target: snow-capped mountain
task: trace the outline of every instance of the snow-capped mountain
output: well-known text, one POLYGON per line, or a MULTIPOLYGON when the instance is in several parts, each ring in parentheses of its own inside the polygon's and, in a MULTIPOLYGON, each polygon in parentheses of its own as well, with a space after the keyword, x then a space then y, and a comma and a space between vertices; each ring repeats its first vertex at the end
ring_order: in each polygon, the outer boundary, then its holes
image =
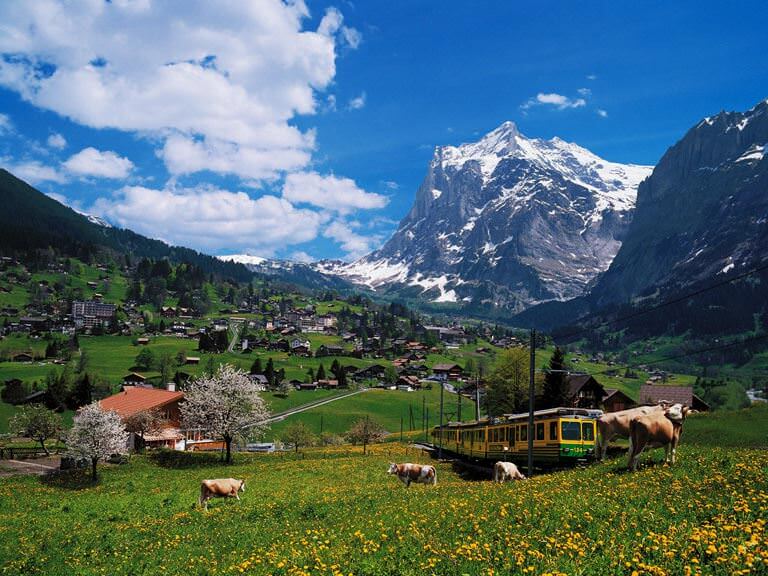
MULTIPOLYGON (((217 255, 218 260, 234 262, 245 265, 250 271, 275 278, 282 281, 312 288, 331 289, 345 291, 352 288, 351 283, 335 274, 329 274, 319 269, 315 264, 268 258, 245 254, 217 255)), ((334 261, 338 265, 343 263, 334 261)))
POLYGON ((414 205, 391 239, 380 249, 351 264, 320 262, 313 266, 320 272, 339 275, 377 290, 396 291, 438 302, 459 302, 495 306, 517 312, 537 302, 568 299, 583 293, 596 276, 607 269, 618 250, 633 213, 638 184, 651 173, 651 167, 608 162, 579 146, 556 138, 549 140, 525 138, 512 122, 506 122, 474 143, 436 148, 425 178, 416 195, 414 205))

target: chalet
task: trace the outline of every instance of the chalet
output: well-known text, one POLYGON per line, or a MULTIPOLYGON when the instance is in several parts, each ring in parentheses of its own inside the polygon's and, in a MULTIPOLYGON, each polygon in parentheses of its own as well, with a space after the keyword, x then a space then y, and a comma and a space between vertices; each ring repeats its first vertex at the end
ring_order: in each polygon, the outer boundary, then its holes
POLYGON ((317 384, 320 388, 327 389, 336 389, 340 386, 337 379, 325 379, 323 380, 317 380, 317 384))
POLYGON ((378 379, 383 377, 387 368, 379 364, 375 364, 355 371, 352 377, 356 380, 378 379))
POLYGON ((319 346, 315 354, 316 357, 335 356, 341 356, 345 353, 341 346, 333 345, 328 345, 324 344, 319 346))
POLYGON ((200 357, 186 357, 185 360, 185 365, 198 365, 200 362, 200 357))
POLYGON ((646 384, 641 386, 638 398, 640 404, 656 404, 661 401, 666 401, 672 403, 681 403, 693 409, 701 411, 710 411, 710 406, 695 394, 694 395, 692 386, 682 386, 660 385, 646 384))
POLYGON ((145 383, 146 377, 136 372, 132 372, 123 377, 123 386, 135 386, 140 385, 145 383))
POLYGON ((588 374, 569 374, 566 378, 566 388, 568 392, 571 407, 586 408, 598 408, 606 394, 606 392, 602 385, 592 376, 588 374))
POLYGON ((32 362, 34 359, 32 355, 27 353, 19 353, 12 356, 12 361, 17 362, 32 362))
POLYGON ((29 327, 30 331, 34 333, 47 331, 51 329, 51 322, 50 318, 43 316, 27 316, 19 318, 19 323, 29 327))
MULTIPOLYGON (((103 399, 99 403, 103 409, 114 411, 124 420, 145 411, 155 411, 159 412, 163 421, 160 430, 152 434, 144 435, 144 441, 148 447, 179 449, 184 449, 184 435, 180 429, 180 416, 179 403, 183 400, 184 394, 176 391, 132 386, 124 386, 121 392, 103 399)), ((136 438, 133 433, 129 440, 131 447, 135 446, 136 438)))
POLYGON ((606 412, 616 412, 628 409, 634 407, 636 404, 631 398, 621 391, 617 389, 605 388, 606 395, 602 398, 603 410, 606 412))
POLYGON ((399 377, 396 383, 398 387, 404 386, 408 387, 412 389, 417 389, 421 387, 420 379, 415 376, 404 375, 399 377))
POLYGON ((289 352, 290 346, 288 340, 282 338, 278 340, 269 343, 268 348, 270 350, 277 350, 285 352, 289 352))
POLYGON ((265 389, 269 386, 269 382, 267 378, 264 374, 251 374, 249 376, 250 380, 265 389))
POLYGON ((435 377, 443 381, 447 380, 454 381, 459 380, 463 375, 463 368, 457 364, 437 364, 433 366, 432 371, 435 377))
POLYGON ((299 338, 295 338, 290 341, 290 353, 294 355, 307 356, 311 356, 311 345, 310 341, 299 338))
POLYGON ((161 309, 161 315, 164 317, 175 317, 177 314, 176 308, 169 306, 162 306, 161 309))
POLYGON ((150 341, 151 340, 147 337, 141 337, 136 340, 136 341, 138 345, 148 345, 150 341))
POLYGON ((297 386, 297 390, 317 390, 318 386, 318 382, 305 383, 307 382, 302 382, 297 386))

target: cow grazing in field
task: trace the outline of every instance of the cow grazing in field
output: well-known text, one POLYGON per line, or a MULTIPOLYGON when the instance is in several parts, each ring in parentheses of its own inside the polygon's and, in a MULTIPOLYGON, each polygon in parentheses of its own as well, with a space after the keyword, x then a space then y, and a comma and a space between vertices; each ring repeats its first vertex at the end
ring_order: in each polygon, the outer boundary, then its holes
POLYGON ((600 460, 604 459, 606 454, 609 442, 616 437, 628 438, 630 434, 630 424, 633 419, 637 417, 656 412, 662 413, 668 405, 666 403, 662 403, 654 406, 643 406, 626 410, 604 414, 597 419, 597 425, 599 434, 597 448, 597 455, 600 460))
POLYGON ((495 482, 502 483, 507 481, 520 480, 526 479, 525 475, 522 474, 514 463, 499 461, 495 463, 493 473, 493 481, 495 482))
POLYGON ((207 511, 207 505, 209 499, 217 497, 228 498, 233 497, 240 501, 239 492, 245 492, 245 480, 241 480, 232 478, 224 479, 211 479, 202 481, 200 490, 199 505, 204 507, 207 511))
POLYGON ((436 467, 429 465, 423 465, 408 463, 401 464, 391 463, 387 473, 397 475, 398 479, 404 483, 407 488, 412 483, 420 483, 436 485, 437 483, 436 467))
POLYGON ((647 448, 651 449, 665 446, 666 452, 665 462, 675 464, 676 450, 682 431, 683 423, 690 409, 682 404, 674 404, 667 409, 636 417, 630 422, 630 445, 628 467, 632 471, 636 470, 639 457, 642 451, 647 448))

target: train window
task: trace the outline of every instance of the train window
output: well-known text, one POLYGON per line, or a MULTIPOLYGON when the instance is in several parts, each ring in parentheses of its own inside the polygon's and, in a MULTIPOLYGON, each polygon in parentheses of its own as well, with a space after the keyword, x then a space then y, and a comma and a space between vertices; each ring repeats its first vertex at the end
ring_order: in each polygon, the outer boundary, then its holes
POLYGON ((524 426, 520 426, 520 439, 523 441, 527 440, 528 434, 528 427, 529 426, 525 425, 524 426))
POLYGON ((583 440, 594 441, 594 424, 591 422, 583 422, 582 425, 582 436, 583 440))
POLYGON ((552 440, 556 440, 557 438, 557 423, 556 421, 554 422, 550 422, 549 433, 549 439, 552 440))
POLYGON ((561 422, 561 436, 563 440, 581 440, 580 426, 578 422, 561 422))
POLYGON ((544 440, 544 424, 542 423, 537 423, 536 426, 536 440, 544 440))

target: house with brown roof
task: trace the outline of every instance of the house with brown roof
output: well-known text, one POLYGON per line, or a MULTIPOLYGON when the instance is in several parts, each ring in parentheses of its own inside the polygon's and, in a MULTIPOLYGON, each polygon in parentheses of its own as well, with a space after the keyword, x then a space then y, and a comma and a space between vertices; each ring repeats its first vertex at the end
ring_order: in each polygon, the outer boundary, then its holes
POLYGON ((436 364, 432 367, 432 371, 435 376, 443 380, 458 381, 463 375, 463 368, 457 364, 436 364))
POLYGON ((679 403, 699 411, 706 411, 710 410, 710 406, 700 398, 694 394, 692 386, 678 386, 655 384, 644 384, 640 389, 638 400, 640 404, 656 404, 662 401, 666 401, 674 404, 679 403))
POLYGON ((571 406, 581 408, 599 408, 602 402, 602 399, 606 396, 606 392, 602 385, 592 376, 588 374, 569 374, 566 378, 566 384, 571 406))
MULTIPOLYGON (((152 435, 145 435, 144 440, 147 447, 161 447, 175 449, 183 449, 185 436, 180 429, 181 416, 179 406, 184 396, 183 392, 172 390, 127 385, 123 387, 123 391, 103 399, 99 403, 103 409, 114 411, 124 420, 139 413, 147 411, 157 411, 163 419, 163 424, 160 431, 152 435)), ((135 439, 132 435, 129 441, 133 448, 135 439)))
POLYGON ((602 398, 603 410, 606 412, 616 412, 635 407, 636 403, 625 393, 617 389, 605 388, 606 395, 602 398))

